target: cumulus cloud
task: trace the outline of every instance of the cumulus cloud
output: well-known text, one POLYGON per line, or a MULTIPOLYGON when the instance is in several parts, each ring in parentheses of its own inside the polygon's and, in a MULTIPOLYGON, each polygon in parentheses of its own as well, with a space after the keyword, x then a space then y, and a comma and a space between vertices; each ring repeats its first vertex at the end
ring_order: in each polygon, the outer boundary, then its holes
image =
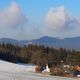
POLYGON ((0 27, 9 27, 13 28, 11 27, 16 28, 19 26, 23 25, 26 21, 27 20, 25 15, 23 14, 22 14, 21 10, 17 4, 15 3, 17 2, 12 2, 11 5, 4 9, 5 10, 0 11, 0 27))
POLYGON ((65 6, 60 6, 56 8, 51 8, 46 15, 45 19, 45 23, 48 28, 49 29, 58 31, 56 30, 71 30, 77 27, 80 27, 80 18, 73 16, 63 7, 65 6))

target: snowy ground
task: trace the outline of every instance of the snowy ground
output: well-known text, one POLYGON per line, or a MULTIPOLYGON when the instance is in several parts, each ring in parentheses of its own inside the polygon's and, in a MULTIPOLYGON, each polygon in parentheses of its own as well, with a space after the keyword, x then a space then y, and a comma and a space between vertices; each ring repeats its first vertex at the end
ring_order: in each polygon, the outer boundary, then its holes
POLYGON ((36 73, 34 71, 35 66, 31 66, 29 65, 25 66, 11 63, 3 61, 0 60, 0 80, 80 80, 80 78, 73 78, 75 79, 71 78, 66 78, 51 76, 47 75, 43 74, 45 75, 36 73))

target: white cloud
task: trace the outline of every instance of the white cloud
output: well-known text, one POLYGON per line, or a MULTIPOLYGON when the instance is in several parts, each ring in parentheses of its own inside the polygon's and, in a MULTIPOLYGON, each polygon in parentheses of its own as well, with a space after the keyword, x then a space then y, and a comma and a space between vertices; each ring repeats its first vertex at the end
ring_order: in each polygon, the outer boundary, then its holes
POLYGON ((30 24, 25 24, 27 25, 23 26, 27 20, 26 16, 24 15, 19 7, 16 3, 17 2, 12 2, 11 5, 4 9, 5 10, 0 11, 0 36, 3 37, 11 37, 15 38, 16 37, 18 39, 25 38, 23 39, 28 38, 28 39, 31 38, 29 39, 40 37, 38 36, 43 36, 47 35, 45 36, 60 37, 60 38, 69 37, 80 36, 80 17, 76 17, 71 15, 64 7, 65 6, 61 6, 54 8, 50 8, 45 17, 45 26, 43 23, 39 25, 40 26, 42 27, 38 27, 38 24, 38 23, 33 24, 34 22, 34 20, 32 24, 32 22, 27 22, 30 24), (12 28, 17 28, 18 26, 22 26, 24 27, 20 27, 17 29, 12 30, 14 29, 12 28), (34 26, 36 25, 37 27, 34 26), (30 27, 25 27, 28 26, 30 27))
POLYGON ((5 10, 0 11, 0 27, 11 27, 15 28, 19 26, 20 26, 26 22, 26 16, 22 14, 22 13, 19 7, 16 3, 17 2, 12 2, 11 5, 4 9, 5 10))
POLYGON ((72 29, 76 27, 79 27, 80 25, 80 19, 79 21, 80 18, 78 18, 74 16, 71 15, 64 7, 65 6, 60 6, 56 8, 51 8, 48 12, 45 18, 45 23, 48 28, 49 29, 58 31, 56 30, 68 30, 72 29))
POLYGON ((43 29, 43 34, 48 36, 61 38, 68 37, 73 37, 80 36, 80 17, 78 16, 72 16, 72 14, 63 7, 65 6, 61 6, 54 8, 50 8, 45 17, 44 24, 45 27, 43 27, 42 31, 43 29))

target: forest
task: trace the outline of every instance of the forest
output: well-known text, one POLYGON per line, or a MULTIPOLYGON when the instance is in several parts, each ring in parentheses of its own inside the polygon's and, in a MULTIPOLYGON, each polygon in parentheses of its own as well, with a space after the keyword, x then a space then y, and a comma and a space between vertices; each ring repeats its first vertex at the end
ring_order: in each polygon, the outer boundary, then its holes
POLYGON ((30 63, 38 65, 47 64, 49 64, 51 66, 59 64, 61 64, 61 60, 62 61, 64 62, 62 63, 69 64, 73 65, 80 64, 80 51, 73 50, 62 48, 58 49, 47 47, 46 47, 43 45, 30 45, 22 47, 18 46, 15 46, 11 44, 6 44, 2 43, 4 44, 0 44, 0 59, 15 63, 30 63))

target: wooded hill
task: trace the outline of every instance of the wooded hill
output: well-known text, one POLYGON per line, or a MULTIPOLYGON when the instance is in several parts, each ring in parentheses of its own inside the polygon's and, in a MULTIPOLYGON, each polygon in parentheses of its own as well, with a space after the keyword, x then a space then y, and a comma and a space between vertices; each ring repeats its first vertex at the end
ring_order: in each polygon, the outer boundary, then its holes
POLYGON ((58 49, 46 47, 42 45, 39 46, 35 45, 30 45, 22 47, 18 46, 14 46, 10 44, 6 44, 2 43, 4 44, 0 44, 0 59, 15 63, 21 62, 22 63, 31 63, 39 65, 45 64, 49 63, 48 64, 52 66, 52 65, 56 64, 54 65, 59 64, 60 64, 63 59, 63 62, 66 64, 75 64, 73 65, 78 64, 80 64, 80 52, 79 51, 71 50, 67 49, 67 50, 62 48, 58 49))

